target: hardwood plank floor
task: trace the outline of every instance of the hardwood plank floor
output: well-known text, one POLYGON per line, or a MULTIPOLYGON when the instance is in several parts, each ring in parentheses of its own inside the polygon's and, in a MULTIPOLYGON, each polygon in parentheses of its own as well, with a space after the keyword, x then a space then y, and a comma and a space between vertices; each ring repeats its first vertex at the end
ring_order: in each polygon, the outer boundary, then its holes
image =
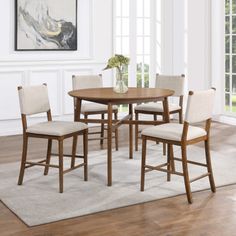
MULTIPOLYGON (((236 185, 226 186, 227 187, 218 188, 216 194, 213 194, 209 191, 203 191, 194 193, 194 203, 191 205, 187 204, 186 197, 187 196, 183 195, 128 207, 113 210, 71 219, 34 227, 28 227, 17 218, 4 204, 0 203, 0 236, 49 236, 60 235, 70 236, 75 235, 88 236, 136 236, 141 235, 148 236, 171 235, 210 235, 224 235, 228 236, 235 235, 236 209, 236 185)), ((236 137, 236 127, 221 124, 217 123, 213 123, 212 134, 212 150, 225 154, 236 154, 235 143, 236 137)), ((21 136, 11 136, 7 137, 0 137, 0 164, 11 162, 19 161, 20 159, 22 144, 21 136)), ((46 147, 46 143, 42 140, 31 139, 29 154, 31 158, 38 158, 42 155, 45 155, 46 147)), ((127 133, 128 127, 122 126, 120 133, 120 146, 127 145, 127 133)), ((93 141, 89 145, 90 149, 97 150, 99 149, 98 141, 93 141)), ((69 141, 65 144, 66 151, 70 151, 71 142, 69 141)))

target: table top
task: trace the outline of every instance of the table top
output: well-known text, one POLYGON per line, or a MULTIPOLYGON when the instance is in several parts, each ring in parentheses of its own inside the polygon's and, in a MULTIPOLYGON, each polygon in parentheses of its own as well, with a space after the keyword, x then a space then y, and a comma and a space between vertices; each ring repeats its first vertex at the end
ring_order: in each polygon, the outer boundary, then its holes
POLYGON ((171 96, 175 93, 174 92, 173 90, 154 88, 136 88, 130 87, 127 93, 121 94, 113 92, 113 88, 94 88, 88 89, 74 90, 69 92, 69 95, 73 97, 78 99, 101 103, 106 104, 111 103, 116 104, 135 103, 142 102, 155 101, 162 100, 166 97, 171 96))

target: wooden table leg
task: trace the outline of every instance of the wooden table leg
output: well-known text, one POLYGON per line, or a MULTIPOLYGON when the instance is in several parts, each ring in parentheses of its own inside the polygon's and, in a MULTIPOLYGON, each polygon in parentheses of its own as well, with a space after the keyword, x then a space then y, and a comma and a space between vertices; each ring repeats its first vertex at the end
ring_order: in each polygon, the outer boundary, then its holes
POLYGON ((81 99, 77 98, 75 102, 74 109, 74 121, 79 121, 80 119, 81 107, 81 103, 82 103, 81 99))
POLYGON ((107 175, 108 181, 107 185, 110 186, 112 185, 112 105, 110 102, 108 105, 108 123, 107 140, 107 175))
POLYGON ((164 120, 167 124, 168 123, 170 122, 169 111, 168 99, 166 96, 163 101, 164 116, 164 120))
MULTIPOLYGON (((163 101, 164 115, 164 121, 167 123, 171 122, 170 121, 169 108, 168 101, 168 97, 165 97, 163 101)), ((173 171, 175 171, 174 155, 173 145, 170 145, 169 150, 170 148, 169 153, 170 157, 171 169, 173 171)))
MULTIPOLYGON (((129 158, 132 159, 133 159, 133 124, 129 124, 129 158)), ((129 104, 129 111, 130 119, 128 119, 132 121, 133 119, 133 105, 131 104, 129 104)))

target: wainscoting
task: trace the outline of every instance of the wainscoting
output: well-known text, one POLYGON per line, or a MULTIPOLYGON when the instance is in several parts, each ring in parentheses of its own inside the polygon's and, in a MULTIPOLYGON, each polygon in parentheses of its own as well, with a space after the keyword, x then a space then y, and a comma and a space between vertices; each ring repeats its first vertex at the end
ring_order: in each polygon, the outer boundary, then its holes
MULTIPOLYGON (((17 87, 21 85, 25 86, 32 85, 38 85, 43 83, 47 83, 49 92, 49 96, 52 113, 55 119, 59 118, 62 119, 71 119, 73 111, 73 99, 68 95, 68 91, 72 90, 72 75, 99 74, 106 63, 104 62, 99 63, 84 62, 80 63, 72 63, 68 65, 62 65, 56 64, 48 66, 46 63, 38 63, 38 65, 29 65, 25 66, 21 65, 17 66, 9 66, 7 70, 0 70, 0 86, 1 90, 0 97, 0 135, 7 135, 16 134, 21 132, 20 114, 17 87)), ((112 81, 109 73, 104 76, 104 86, 110 86, 112 81)), ((40 115, 31 117, 31 122, 37 122, 43 119, 40 115)))

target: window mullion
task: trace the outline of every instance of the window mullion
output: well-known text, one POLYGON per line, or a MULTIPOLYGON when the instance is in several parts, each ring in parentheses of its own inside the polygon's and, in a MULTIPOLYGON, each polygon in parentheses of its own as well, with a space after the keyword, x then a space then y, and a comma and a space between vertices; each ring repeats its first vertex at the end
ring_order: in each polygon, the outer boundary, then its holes
POLYGON ((137 32, 136 31, 136 15, 137 17, 136 11, 136 7, 137 5, 136 0, 129 0, 130 2, 130 18, 129 22, 130 26, 130 36, 129 40, 130 44, 130 58, 129 75, 129 86, 134 87, 136 87, 137 81, 137 74, 136 70, 137 56, 136 50, 137 46, 136 39, 137 32))
POLYGON ((144 75, 145 71, 144 70, 145 62, 144 58, 145 48, 145 38, 144 33, 145 35, 144 30, 145 30, 144 23, 144 14, 145 16, 144 9, 144 0, 143 1, 143 8, 142 23, 142 33, 143 31, 142 40, 142 77, 141 75, 142 79, 142 87, 144 87, 144 75))
POLYGON ((232 58, 233 60, 232 55, 232 0, 230 0, 230 23, 229 21, 230 27, 230 52, 229 51, 230 57, 229 61, 230 65, 230 91, 229 89, 230 93, 229 97, 230 99, 230 112, 232 112, 232 70, 233 72, 232 67, 232 61, 233 63, 232 58))
POLYGON ((149 87, 154 87, 155 85, 156 72, 157 58, 157 32, 156 25, 157 21, 156 12, 156 0, 151 0, 150 9, 150 49, 150 58, 149 77, 149 87))

